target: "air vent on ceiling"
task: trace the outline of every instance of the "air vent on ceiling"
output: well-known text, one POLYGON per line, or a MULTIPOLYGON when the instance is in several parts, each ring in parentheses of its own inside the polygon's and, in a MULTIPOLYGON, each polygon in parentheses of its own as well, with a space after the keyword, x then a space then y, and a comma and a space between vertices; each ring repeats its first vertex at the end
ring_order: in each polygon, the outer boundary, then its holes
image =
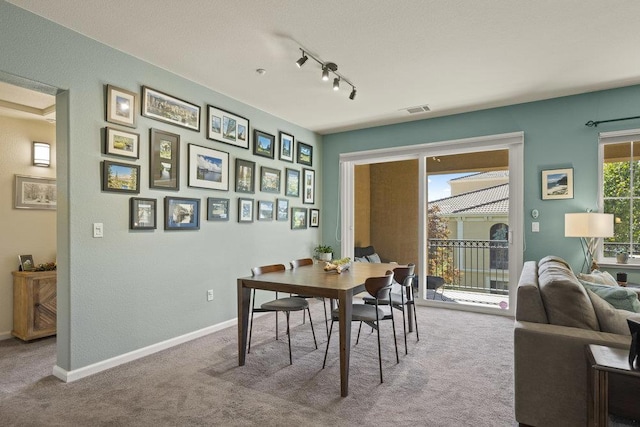
POLYGON ((405 109, 407 112, 411 114, 422 113, 431 111, 428 105, 421 105, 423 106, 419 106, 409 107, 405 109))

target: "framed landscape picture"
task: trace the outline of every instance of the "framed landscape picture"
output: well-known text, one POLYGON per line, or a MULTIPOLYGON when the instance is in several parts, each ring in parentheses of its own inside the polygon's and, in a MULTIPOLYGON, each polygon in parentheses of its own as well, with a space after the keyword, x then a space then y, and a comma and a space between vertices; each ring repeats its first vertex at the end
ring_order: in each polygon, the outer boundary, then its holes
POLYGON ((156 199, 131 197, 130 200, 130 224, 129 228, 132 230, 149 230, 157 228, 156 220, 157 216, 157 209, 156 207, 157 203, 156 199))
POLYGON ((274 151, 275 139, 274 135, 254 129, 254 145, 253 154, 273 159, 274 157, 274 151))
POLYGON ((220 198, 208 197, 207 200, 207 211, 208 213, 207 220, 212 221, 229 221, 229 206, 230 200, 227 198, 220 198))
POLYGON ((274 201, 258 201, 258 221, 272 221, 274 217, 274 201))
POLYGON ((239 193, 249 193, 253 194, 255 191, 255 162, 250 161, 242 159, 236 158, 235 179, 235 191, 239 193))
POLYGON ((313 147, 307 144, 301 142, 297 142, 297 163, 305 165, 312 166, 313 151, 313 147))
POLYGON ((293 162, 294 152, 294 136, 284 132, 280 131, 279 134, 279 159, 284 161, 293 162))
POLYGON ((109 127, 105 127, 105 148, 104 152, 105 154, 129 158, 138 159, 139 157, 139 134, 131 132, 116 129, 109 127))
POLYGON ((277 199, 276 204, 277 208, 276 219, 278 221, 288 221, 289 215, 288 216, 289 206, 289 200, 287 199, 277 199))
POLYGON ((200 107, 196 105, 151 88, 144 86, 142 88, 142 115, 157 120, 199 132, 200 128, 200 107))
POLYGON ((150 131, 150 148, 149 187, 158 189, 179 190, 180 162, 179 164, 180 150, 180 135, 167 132, 152 128, 150 131))
POLYGON ((286 168, 285 173, 285 195, 292 197, 299 197, 300 193, 300 171, 294 169, 286 168))
POLYGON ((167 196, 165 199, 165 230, 198 230, 200 227, 200 199, 173 197, 167 196))
POLYGON ((303 171, 303 203, 308 204, 315 204, 315 171, 310 169, 305 168, 303 171))
POLYGON ((14 208, 19 209, 29 209, 52 210, 56 210, 57 204, 57 191, 56 180, 51 178, 15 175, 14 200, 14 208))
POLYGON ((207 105, 207 138, 247 149, 249 148, 249 120, 243 117, 211 105, 207 105))
POLYGON ((188 186, 218 190, 229 191, 229 153, 192 144, 188 144, 188 155, 189 161, 188 186))
POLYGON ((568 168, 566 169, 558 169, 542 171, 542 199, 546 200, 569 199, 573 198, 573 168, 568 168))
POLYGON ((138 109, 138 96, 136 93, 120 88, 111 85, 107 85, 106 106, 106 121, 116 124, 134 128, 136 127, 136 116, 138 109))
POLYGON ((281 171, 278 169, 270 168, 263 166, 261 168, 260 190, 263 192, 278 193, 280 192, 280 181, 281 171))
POLYGON ((238 198, 238 223, 244 223, 253 222, 253 212, 254 200, 249 198, 238 198))
POLYGON ((310 227, 315 227, 315 228, 319 227, 319 210, 317 209, 310 209, 310 216, 309 220, 310 224, 310 227))
POLYGON ((307 208, 293 207, 291 209, 291 230, 302 229, 307 229, 307 208))
POLYGON ((136 165, 109 161, 106 160, 102 162, 102 191, 114 192, 139 193, 139 182, 140 166, 136 165))

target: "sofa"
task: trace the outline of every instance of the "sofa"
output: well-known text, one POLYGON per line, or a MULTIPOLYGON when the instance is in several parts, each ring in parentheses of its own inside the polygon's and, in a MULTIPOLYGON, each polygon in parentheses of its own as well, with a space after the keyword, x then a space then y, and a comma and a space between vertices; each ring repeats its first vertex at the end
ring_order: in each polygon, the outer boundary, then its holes
MULTIPOLYGON (((640 320, 640 314, 615 308, 580 281, 567 262, 558 257, 548 256, 538 261, 525 261, 518 285, 514 338, 514 370, 515 418, 520 425, 541 427, 552 426, 587 426, 587 372, 586 345, 595 344, 628 349, 631 341, 626 318, 640 320)), ((611 413, 627 418, 640 419, 640 407, 637 403, 640 388, 627 383, 623 384, 623 378, 611 374, 609 408, 611 413)))

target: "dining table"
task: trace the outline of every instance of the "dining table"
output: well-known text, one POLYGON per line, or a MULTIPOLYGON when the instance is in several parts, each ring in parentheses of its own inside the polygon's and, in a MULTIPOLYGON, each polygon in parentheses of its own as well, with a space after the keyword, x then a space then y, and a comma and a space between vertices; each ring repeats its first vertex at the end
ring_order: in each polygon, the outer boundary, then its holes
POLYGON ((324 270, 325 262, 286 270, 252 276, 237 278, 238 324, 238 360, 239 366, 245 366, 248 326, 250 311, 251 288, 286 293, 308 295, 338 300, 339 323, 340 371, 341 396, 348 397, 350 352, 351 342, 351 326, 353 297, 364 290, 364 283, 367 278, 383 276, 387 272, 401 265, 382 263, 352 263, 349 269, 340 273, 324 270))

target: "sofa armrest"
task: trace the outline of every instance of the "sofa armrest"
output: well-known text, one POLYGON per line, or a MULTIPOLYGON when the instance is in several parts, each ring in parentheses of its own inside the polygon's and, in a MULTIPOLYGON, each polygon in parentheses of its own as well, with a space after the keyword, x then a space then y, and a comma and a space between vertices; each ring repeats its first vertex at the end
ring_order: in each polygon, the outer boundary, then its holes
POLYGON ((585 345, 596 344, 620 348, 630 348, 630 337, 614 334, 556 325, 516 321, 514 332, 514 375, 515 409, 516 420, 520 423, 533 426, 571 426, 587 425, 587 363, 585 345))

